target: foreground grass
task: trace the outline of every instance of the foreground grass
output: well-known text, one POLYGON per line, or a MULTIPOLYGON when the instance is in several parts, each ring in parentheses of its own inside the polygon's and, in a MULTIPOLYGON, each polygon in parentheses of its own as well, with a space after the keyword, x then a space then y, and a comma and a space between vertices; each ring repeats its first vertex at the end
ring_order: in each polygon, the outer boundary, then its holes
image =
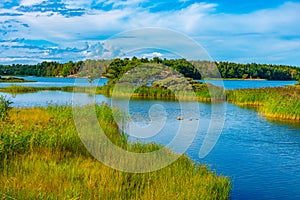
POLYGON ((227 101, 243 106, 255 106, 259 112, 263 113, 266 117, 276 118, 286 120, 295 120, 300 121, 300 88, 297 86, 290 86, 288 87, 267 88, 251 89, 243 89, 226 91, 227 97, 227 101))
MULTIPOLYGON (((207 167, 193 163, 189 158, 183 156, 171 165, 158 171, 140 174, 125 173, 110 168, 95 160, 87 151, 81 142, 77 134, 72 115, 72 107, 56 107, 50 106, 46 108, 14 109, 10 113, 8 121, 0 122, 0 198, 6 199, 10 197, 18 199, 228 199, 230 191, 230 183, 227 177, 218 176, 210 171, 207 167)), ((123 134, 119 134, 119 130, 111 115, 111 108, 106 105, 96 107, 99 122, 105 129, 106 135, 117 145, 129 151, 146 152, 161 148, 154 144, 129 144, 123 134)))

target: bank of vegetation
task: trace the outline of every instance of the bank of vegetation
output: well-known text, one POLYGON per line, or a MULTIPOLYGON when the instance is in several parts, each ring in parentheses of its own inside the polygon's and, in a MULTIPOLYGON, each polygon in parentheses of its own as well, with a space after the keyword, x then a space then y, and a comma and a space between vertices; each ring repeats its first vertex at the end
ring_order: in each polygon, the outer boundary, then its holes
POLYGON ((115 95, 115 97, 125 97, 159 99, 168 99, 172 100, 176 99, 185 100, 197 100, 203 102, 217 101, 221 101, 225 100, 225 96, 224 89, 220 87, 207 83, 204 83, 190 79, 180 78, 168 78, 158 81, 154 81, 151 86, 143 85, 145 86, 137 87, 135 89, 134 85, 126 83, 122 83, 117 85, 113 84, 110 84, 96 88, 95 93, 98 94, 104 94, 110 96, 115 95))
POLYGON ((6 77, 1 77, 0 75, 0 83, 16 83, 31 82, 36 82, 34 81, 28 80, 21 78, 14 77, 10 76, 6 77))
POLYGON ((258 111, 262 113, 268 117, 281 119, 286 120, 295 120, 300 121, 300 86, 290 86, 288 87, 265 88, 253 89, 246 89, 230 90, 226 91, 227 97, 227 101, 234 103, 241 106, 245 106, 256 107, 258 111))
MULTIPOLYGON (((41 91, 47 91, 45 90, 52 91, 60 91, 73 92, 74 88, 73 86, 57 87, 40 87, 26 86, 11 84, 13 85, 11 85, 4 87, 0 87, 0 92, 10 93, 14 94, 25 93, 31 93, 41 91)), ((83 92, 86 90, 82 90, 83 92)), ((88 91, 87 88, 86 91, 88 91)))
POLYGON ((203 102, 217 101, 221 101, 225 100, 225 94, 223 88, 213 85, 209 83, 204 83, 190 79, 180 78, 168 78, 162 80, 156 81, 155 80, 151 86, 144 85, 140 87, 136 86, 132 84, 124 82, 117 85, 118 87, 115 87, 116 85, 111 83, 103 86, 76 86, 54 87, 37 87, 16 85, 12 85, 0 88, 0 92, 12 93, 13 94, 26 93, 42 91, 54 91, 77 92, 81 92, 95 94, 101 94, 110 97, 113 95, 116 97, 128 97, 141 98, 162 99, 166 99, 173 100, 177 99, 188 100, 197 100, 203 102))
MULTIPOLYGON (((32 87, 12 85, 7 87, 0 88, 0 92, 4 92, 16 94, 41 91, 46 90, 56 90, 68 92, 83 92, 93 94, 101 94, 110 97, 114 94, 114 97, 126 97, 144 99, 177 100, 196 100, 201 102, 222 101, 227 101, 241 106, 256 107, 258 111, 262 113, 268 117, 289 120, 300 120, 300 89, 299 85, 285 87, 267 88, 244 89, 230 90, 226 91, 226 96, 223 89, 219 87, 198 82, 191 85, 192 90, 183 90, 177 82, 176 87, 178 88, 172 88, 173 84, 168 88, 165 86, 174 79, 155 82, 153 86, 143 86, 133 90, 133 86, 129 84, 120 84, 116 90, 115 85, 111 84, 97 87, 70 87, 72 86, 64 87, 32 87)), ((184 81, 181 78, 180 81, 184 81)))
POLYGON ((33 87, 13 85, 1 88, 0 87, 0 92, 12 93, 13 94, 35 92, 46 90, 56 90, 68 92, 78 92, 94 94, 101 94, 110 97, 114 94, 114 97, 121 97, 145 99, 174 100, 194 100, 202 102, 218 102, 227 101, 241 106, 256 107, 258 111, 269 117, 287 120, 300 120, 300 89, 299 85, 271 88, 264 88, 242 89, 224 91, 223 88, 207 83, 206 84, 191 80, 188 81, 188 88, 186 88, 186 79, 167 79, 154 82, 152 86, 143 86, 135 88, 130 84, 123 83, 118 85, 117 90, 114 84, 110 84, 102 86, 80 87, 69 86, 65 87, 33 87))
MULTIPOLYGON (((11 109, 3 120, 0 120, 0 199, 7 199, 229 199, 231 187, 229 179, 223 176, 218 176, 206 167, 192 162, 189 158, 183 155, 172 164, 160 170, 154 172, 138 174, 118 171, 104 165, 92 157, 81 142, 75 127, 71 107, 65 106, 49 106, 45 108, 11 109)), ((96 112, 100 125, 104 128, 106 136, 114 143, 127 151, 138 152, 149 152, 162 148, 156 144, 129 143, 125 134, 120 133, 119 129, 112 115, 112 108, 105 104, 96 105, 96 112)))

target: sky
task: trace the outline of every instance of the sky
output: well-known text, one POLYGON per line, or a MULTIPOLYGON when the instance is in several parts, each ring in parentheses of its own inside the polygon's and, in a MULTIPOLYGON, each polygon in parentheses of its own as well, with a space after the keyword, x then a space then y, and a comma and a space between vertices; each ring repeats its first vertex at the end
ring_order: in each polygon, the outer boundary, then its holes
MULTIPOLYGON (((55 61, 62 62, 82 60, 86 59, 89 52, 99 49, 103 49, 103 44, 116 34, 126 31, 150 27, 173 30, 191 39, 203 47, 214 61, 226 61, 242 63, 252 63, 283 64, 300 66, 300 1, 270 0, 266 1, 256 0, 209 0, 205 1, 197 0, 114 0, 54 0, 50 1, 36 0, 0 0, 0 64, 25 63, 37 63, 43 61, 55 61)), ((147 52, 139 52, 138 56, 147 57, 155 56, 168 57, 168 53, 148 49, 147 52)), ((112 48, 104 51, 117 51, 112 48)))

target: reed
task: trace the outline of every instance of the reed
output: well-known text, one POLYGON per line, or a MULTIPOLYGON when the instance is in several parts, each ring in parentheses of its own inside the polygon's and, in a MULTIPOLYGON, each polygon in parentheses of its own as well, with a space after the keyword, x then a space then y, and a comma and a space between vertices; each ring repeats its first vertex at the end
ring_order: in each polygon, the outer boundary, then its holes
POLYGON ((183 84, 182 85, 178 84, 168 86, 167 82, 162 82, 166 80, 162 80, 161 82, 157 83, 152 86, 142 86, 137 88, 136 90, 132 91, 133 86, 132 84, 124 83, 118 85, 118 90, 115 90, 115 85, 109 85, 97 87, 95 91, 96 94, 103 94, 109 96, 115 95, 115 97, 129 97, 145 99, 164 99, 173 100, 177 99, 184 100, 195 100, 203 102, 217 101, 221 101, 225 100, 225 94, 223 88, 215 86, 211 84, 207 83, 206 84, 195 81, 194 82, 190 82, 189 87, 183 84))
POLYGON ((3 82, 15 83, 30 82, 34 82, 36 81, 26 80, 22 78, 19 78, 10 76, 6 77, 1 77, 0 75, 0 83, 3 82))
POLYGON ((300 121, 300 88, 296 86, 290 86, 288 87, 267 88, 251 89, 243 89, 226 91, 227 97, 227 101, 243 106, 254 106, 258 107, 258 111, 262 113, 268 117, 281 119, 288 120, 295 120, 300 121))
POLYGON ((115 97, 129 97, 145 99, 163 99, 174 100, 178 99, 183 100, 194 100, 203 102, 218 101, 225 101, 225 94, 223 88, 215 86, 211 84, 207 83, 203 83, 196 81, 191 80, 187 81, 184 79, 179 79, 181 82, 184 81, 184 83, 177 84, 179 83, 174 84, 174 77, 168 79, 159 81, 152 86, 139 86, 136 90, 132 91, 133 85, 126 83, 122 83, 118 85, 118 90, 114 92, 116 84, 112 84, 101 86, 96 86, 84 87, 80 86, 54 87, 33 87, 14 85, 9 86, 0 88, 0 92, 13 93, 13 94, 35 92, 47 90, 56 90, 68 92, 80 92, 87 93, 100 94, 105 95, 110 97, 114 94, 115 97), (173 84, 169 85, 171 81, 173 84), (188 88, 186 84, 188 84, 188 88))
MULTIPOLYGON (((151 173, 136 174, 121 172, 108 167, 94 159, 85 148, 78 135, 74 123, 71 106, 49 106, 45 108, 12 109, 7 120, 0 123, 0 198, 7 199, 11 198, 20 199, 179 199, 229 199, 231 183, 228 178, 223 176, 218 176, 206 167, 192 162, 189 158, 183 155, 177 161, 165 168, 151 173)), ((115 143, 130 151, 139 152, 148 152, 162 147, 155 144, 130 143, 120 133, 119 129, 112 116, 111 108, 105 104, 95 107, 99 122, 105 129, 106 135, 115 143)))

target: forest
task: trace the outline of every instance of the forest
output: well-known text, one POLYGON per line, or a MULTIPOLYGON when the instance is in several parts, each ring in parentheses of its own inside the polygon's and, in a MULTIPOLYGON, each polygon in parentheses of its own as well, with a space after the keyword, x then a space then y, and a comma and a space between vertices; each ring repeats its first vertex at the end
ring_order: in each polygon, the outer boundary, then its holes
POLYGON ((24 64, 0 65, 0 76, 32 76, 55 77, 66 77, 72 75, 77 75, 81 68, 84 67, 90 71, 94 68, 102 67, 101 72, 93 69, 93 73, 89 73, 88 76, 100 77, 104 76, 108 78, 111 83, 116 82, 123 74, 140 65, 147 64, 161 64, 170 67, 186 77, 197 79, 203 78, 201 75, 205 74, 205 78, 221 78, 219 77, 230 79, 255 79, 278 80, 300 80, 300 68, 295 66, 282 65, 262 64, 252 63, 246 64, 242 64, 230 62, 193 61, 188 61, 185 59, 170 59, 155 57, 151 59, 134 57, 132 58, 116 58, 112 60, 90 60, 74 62, 70 61, 66 63, 50 62, 44 62, 32 65, 24 64), (213 66, 217 66, 219 73, 214 70, 208 70, 213 68, 213 66))

